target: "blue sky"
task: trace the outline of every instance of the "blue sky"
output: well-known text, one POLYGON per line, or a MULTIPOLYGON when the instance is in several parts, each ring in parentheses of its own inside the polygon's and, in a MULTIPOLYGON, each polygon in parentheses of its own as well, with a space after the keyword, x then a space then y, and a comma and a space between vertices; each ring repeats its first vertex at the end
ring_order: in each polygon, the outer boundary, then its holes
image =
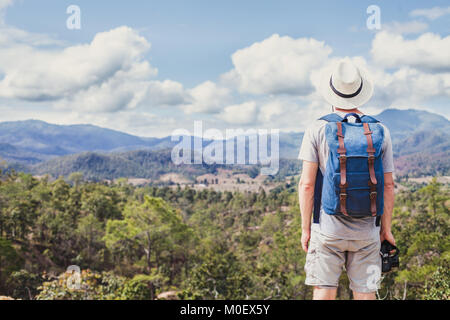
MULTIPOLYGON (((22 39, 36 53, 63 53, 65 48, 90 44, 99 33, 112 33, 108 40, 143 37, 150 48, 139 48, 139 57, 129 57, 132 65, 140 69, 139 79, 125 66, 124 76, 113 81, 133 85, 113 102, 114 107, 97 107, 101 104, 108 105, 106 86, 111 84, 110 74, 86 74, 95 77, 103 77, 104 84, 71 82, 51 98, 47 98, 55 83, 45 87, 47 75, 37 73, 42 79, 38 89, 22 74, 20 88, 4 85, 3 94, 0 86, 0 110, 10 113, 4 120, 36 118, 56 123, 90 123, 147 136, 164 135, 181 126, 191 128, 193 120, 203 120, 213 127, 280 127, 289 130, 301 130, 325 108, 310 85, 303 82, 315 70, 303 70, 305 77, 292 78, 306 87, 293 94, 283 89, 277 90, 285 84, 282 80, 273 85, 265 83, 253 85, 255 68, 248 70, 247 65, 252 63, 254 54, 262 69, 273 70, 273 66, 266 66, 264 52, 274 54, 273 47, 280 43, 280 53, 274 52, 281 60, 310 61, 311 57, 305 58, 304 49, 310 55, 316 50, 322 50, 323 59, 314 62, 316 69, 340 57, 361 58, 370 70, 383 70, 383 74, 375 76, 385 87, 378 88, 379 93, 366 111, 374 113, 388 107, 421 108, 448 116, 448 101, 450 90, 450 63, 444 59, 431 68, 429 62, 420 62, 421 42, 431 41, 429 48, 447 49, 450 17, 447 11, 448 1, 198 1, 100 1, 0 0, 0 5, 12 2, 3 8, 4 27, 33 34, 22 39), (373 55, 374 45, 380 53, 384 42, 397 46, 399 52, 404 43, 417 51, 418 58, 398 67, 389 64, 389 54, 402 63, 404 59, 396 52, 387 50, 386 58, 373 55), (67 30, 66 25, 66 8, 73 3, 81 8, 81 30, 67 30), (366 29, 367 7, 374 4, 381 8, 382 29, 377 31, 366 29), (422 79, 426 84, 435 81, 438 91, 420 93, 424 85, 416 82, 413 95, 403 88, 413 79, 422 79), (406 82, 387 93, 380 92, 395 80, 406 82), (323 43, 325 49, 316 44, 303 43, 298 39, 311 39, 323 43), (240 50, 244 50, 239 63, 233 61, 232 56, 240 50), (50 40, 44 45, 35 42, 36 37, 46 37, 50 40), (376 43, 375 39, 380 32, 389 34, 376 43), (147 62, 157 72, 143 71, 147 62), (285 120, 286 116, 294 113, 298 115, 290 122, 285 120), (424 34, 431 34, 438 38, 420 39, 424 34), (233 113, 237 110, 243 110, 242 117, 238 111, 235 122, 233 113), (117 31, 120 26, 128 26, 128 31, 117 31), (262 44, 260 48, 248 50, 256 43, 262 44), (201 99, 215 101, 211 107, 201 99), (383 100, 387 94, 399 96, 383 100), (433 10, 433 11, 413 12, 418 9, 433 10), (439 17, 433 16, 433 12, 442 12, 439 17), (81 101, 85 108, 77 109, 81 101), (234 76, 223 77, 232 71, 234 76), (24 92, 32 89, 40 93, 24 92), (124 100, 123 106, 115 102, 124 100)), ((12 49, 20 56, 27 50, 14 41, 17 32, 11 32, 11 36, 0 45, 0 50, 12 49)), ((25 73, 23 68, 14 69, 10 66, 21 61, 9 61, 7 66, 0 66, 0 78, 25 73)), ((281 77, 289 78, 291 74, 274 72, 273 78, 281 77)), ((48 63, 51 70, 51 59, 46 58, 38 63, 48 63)), ((61 79, 58 74, 53 77, 49 73, 48 80, 61 79)), ((69 75, 74 67, 67 66, 69 75)))

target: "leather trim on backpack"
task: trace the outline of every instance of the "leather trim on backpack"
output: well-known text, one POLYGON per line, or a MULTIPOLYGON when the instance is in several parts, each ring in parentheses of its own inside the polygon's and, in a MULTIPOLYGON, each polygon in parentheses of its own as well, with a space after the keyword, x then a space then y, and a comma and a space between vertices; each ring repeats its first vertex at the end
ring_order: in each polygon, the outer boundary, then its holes
POLYGON ((348 216, 347 209, 346 210, 347 190, 348 184, 346 178, 346 163, 347 159, 346 155, 347 151, 345 147, 343 130, 341 122, 337 122, 337 133, 339 144, 338 152, 340 156, 339 158, 340 162, 340 180, 341 178, 340 185, 340 210, 344 215, 348 216))
POLYGON ((376 178, 374 165, 375 161, 375 153, 376 151, 373 145, 372 132, 368 123, 364 123, 364 133, 367 139, 368 147, 367 151, 369 156, 368 159, 368 165, 370 176, 369 184, 370 190, 371 212, 373 216, 377 216, 377 209, 376 205, 377 199, 377 194, 376 187, 378 182, 376 178))

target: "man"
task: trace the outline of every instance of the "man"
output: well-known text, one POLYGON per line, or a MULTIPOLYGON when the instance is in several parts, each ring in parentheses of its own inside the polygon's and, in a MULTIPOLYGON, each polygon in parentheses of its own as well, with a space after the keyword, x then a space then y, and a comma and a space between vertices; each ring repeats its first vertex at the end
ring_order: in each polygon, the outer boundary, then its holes
MULTIPOLYGON (((389 131, 382 123, 380 131, 384 131, 384 138, 379 142, 380 154, 381 178, 384 178, 384 187, 382 183, 383 179, 378 179, 378 185, 383 192, 379 192, 382 210, 378 206, 378 215, 382 214, 380 219, 375 211, 373 215, 369 212, 363 217, 351 216, 346 213, 346 206, 352 207, 351 198, 347 198, 347 192, 342 188, 339 201, 339 187, 336 188, 337 214, 324 210, 323 198, 316 224, 312 221, 315 196, 315 190, 322 192, 316 185, 316 177, 325 175, 330 150, 326 132, 327 120, 317 120, 306 130, 299 156, 304 163, 299 188, 299 200, 302 217, 302 248, 307 254, 305 268, 307 285, 314 286, 313 299, 318 300, 335 300, 340 276, 345 267, 355 300, 376 300, 377 285, 374 286, 374 279, 381 278, 381 258, 379 254, 381 242, 386 240, 395 245, 395 240, 391 232, 391 220, 394 203, 394 185, 393 174, 394 170, 392 144, 389 131)), ((373 91, 372 82, 348 58, 338 63, 333 71, 325 74, 321 84, 321 92, 324 97, 333 107, 337 115, 343 118, 350 113, 357 114, 348 118, 346 125, 351 125, 358 119, 365 118, 359 108, 371 98, 373 91)), ((344 135, 337 133, 336 141, 342 138, 340 149, 351 140, 344 140, 344 135)), ((364 134, 361 130, 361 138, 372 133, 369 128, 364 134)), ((369 203, 369 191, 367 191, 367 198, 369 203)))

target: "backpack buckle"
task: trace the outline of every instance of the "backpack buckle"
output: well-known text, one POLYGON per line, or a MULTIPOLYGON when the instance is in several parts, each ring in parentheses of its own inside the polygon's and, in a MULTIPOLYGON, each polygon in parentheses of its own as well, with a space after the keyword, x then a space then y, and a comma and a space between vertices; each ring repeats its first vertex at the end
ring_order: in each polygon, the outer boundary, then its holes
POLYGON ((339 186, 341 190, 341 193, 346 193, 346 188, 348 188, 348 181, 344 184, 341 183, 339 186))
POLYGON ((377 184, 375 184, 369 179, 368 183, 369 187, 373 190, 372 191, 376 190, 376 188, 377 184))
POLYGON ((345 201, 347 198, 348 194, 346 193, 340 193, 340 199, 341 201, 345 201))

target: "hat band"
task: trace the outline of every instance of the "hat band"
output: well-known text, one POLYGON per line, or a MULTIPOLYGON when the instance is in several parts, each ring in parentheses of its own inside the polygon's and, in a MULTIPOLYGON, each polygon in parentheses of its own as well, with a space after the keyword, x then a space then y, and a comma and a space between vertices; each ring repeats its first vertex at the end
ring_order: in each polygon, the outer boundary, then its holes
POLYGON ((346 94, 342 93, 336 89, 333 85, 332 76, 330 79, 330 86, 334 93, 339 96, 347 99, 352 98, 358 95, 362 91, 363 85, 363 80, 361 77, 361 84, 359 88, 355 93, 351 94, 346 94))

